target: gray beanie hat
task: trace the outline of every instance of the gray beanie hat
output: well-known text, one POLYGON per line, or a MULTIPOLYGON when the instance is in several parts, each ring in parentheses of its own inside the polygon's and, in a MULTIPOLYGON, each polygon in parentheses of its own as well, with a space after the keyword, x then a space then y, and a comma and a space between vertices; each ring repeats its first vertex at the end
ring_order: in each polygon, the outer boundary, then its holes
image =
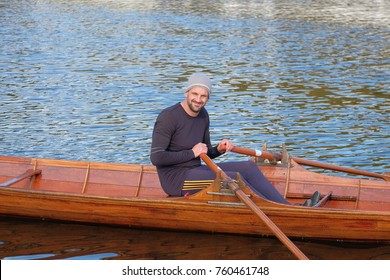
POLYGON ((186 89, 185 88, 185 92, 189 91, 192 88, 196 86, 200 86, 203 87, 208 90, 209 94, 211 93, 211 81, 205 74, 199 73, 194 73, 189 77, 186 89))

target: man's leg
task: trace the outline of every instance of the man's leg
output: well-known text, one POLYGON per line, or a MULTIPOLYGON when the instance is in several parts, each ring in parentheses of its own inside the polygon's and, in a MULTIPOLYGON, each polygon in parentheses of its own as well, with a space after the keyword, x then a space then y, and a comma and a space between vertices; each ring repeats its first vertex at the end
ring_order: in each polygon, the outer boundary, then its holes
MULTIPOLYGON (((290 204, 274 187, 265 177, 254 162, 250 161, 242 161, 238 162, 227 162, 218 164, 225 173, 230 177, 234 179, 236 178, 237 173, 239 173, 247 185, 257 194, 269 200, 286 204, 290 204)), ((216 174, 206 166, 203 165, 190 170, 187 174, 182 191, 182 195, 193 194, 209 186, 215 178, 216 174)))
MULTIPOLYGON (((249 161, 241 161, 239 162, 229 162, 217 164, 221 167, 222 171, 223 170, 227 173, 235 172, 236 173, 238 172, 251 189, 257 194, 267 199, 272 201, 286 204, 290 204, 276 189, 268 180, 259 169, 255 162, 249 161)), ((236 177, 234 174, 234 178, 236 177)))

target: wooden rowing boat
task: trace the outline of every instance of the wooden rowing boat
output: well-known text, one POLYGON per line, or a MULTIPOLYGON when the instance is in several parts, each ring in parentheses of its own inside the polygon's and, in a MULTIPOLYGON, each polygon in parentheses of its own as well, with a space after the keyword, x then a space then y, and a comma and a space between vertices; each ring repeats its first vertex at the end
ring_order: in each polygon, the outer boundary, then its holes
MULTIPOLYGON (((260 220, 227 188, 219 177, 207 189, 188 197, 168 197, 161 189, 155 167, 146 165, 88 162, 0 156, 0 215, 29 217, 34 218, 152 228, 244 234, 252 234, 264 236, 272 235, 270 229, 260 220)), ((276 164, 259 163, 259 167, 265 175, 274 185, 293 205, 285 205, 266 200, 252 193, 242 182, 237 183, 251 199, 287 236, 312 239, 331 239, 349 241, 370 241, 390 243, 390 182, 376 178, 344 177, 315 173, 303 167, 290 157, 287 162, 276 164), (324 196, 320 204, 315 207, 306 207, 297 205, 312 195, 317 190, 324 196)))

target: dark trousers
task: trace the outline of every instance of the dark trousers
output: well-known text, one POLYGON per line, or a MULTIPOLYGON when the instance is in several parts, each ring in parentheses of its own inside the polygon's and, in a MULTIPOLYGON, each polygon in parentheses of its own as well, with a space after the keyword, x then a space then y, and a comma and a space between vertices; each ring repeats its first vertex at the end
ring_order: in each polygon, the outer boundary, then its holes
MULTIPOLYGON (((235 179, 238 172, 244 181, 251 189, 255 193, 264 198, 272 201, 286 204, 290 204, 275 188, 267 179, 259 169, 255 162, 249 161, 242 161, 238 162, 233 162, 219 163, 218 165, 227 175, 233 179, 235 179)), ((191 169, 187 174, 186 181, 211 180, 215 180, 216 174, 208 167, 204 165, 191 169)), ((185 195, 186 192, 181 195, 185 195)))

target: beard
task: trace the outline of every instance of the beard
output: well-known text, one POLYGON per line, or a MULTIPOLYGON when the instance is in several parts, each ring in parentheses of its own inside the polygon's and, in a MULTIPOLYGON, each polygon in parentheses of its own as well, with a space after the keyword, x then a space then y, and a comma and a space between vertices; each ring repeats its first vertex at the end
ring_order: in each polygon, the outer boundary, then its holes
POLYGON ((203 108, 205 104, 203 103, 198 103, 193 101, 189 101, 187 102, 188 106, 192 112, 197 113, 199 113, 202 108, 203 108))

